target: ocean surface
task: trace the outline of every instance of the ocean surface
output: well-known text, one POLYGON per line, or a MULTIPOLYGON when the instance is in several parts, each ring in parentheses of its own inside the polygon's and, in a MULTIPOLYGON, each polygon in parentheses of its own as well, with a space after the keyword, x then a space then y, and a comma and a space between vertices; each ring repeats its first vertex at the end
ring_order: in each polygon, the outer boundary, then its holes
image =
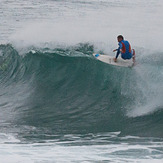
POLYGON ((137 163, 141 162, 146 163, 163 163, 163 50, 162 46, 163 30, 163 5, 162 0, 42 0, 30 0, 26 1, 18 0, 0 0, 0 163, 79 163, 91 163, 108 162, 113 163, 137 163), (95 60, 92 53, 104 53, 114 56, 113 49, 118 47, 116 38, 120 33, 130 42, 132 47, 136 50, 136 66, 132 68, 125 68, 112 66, 95 60))

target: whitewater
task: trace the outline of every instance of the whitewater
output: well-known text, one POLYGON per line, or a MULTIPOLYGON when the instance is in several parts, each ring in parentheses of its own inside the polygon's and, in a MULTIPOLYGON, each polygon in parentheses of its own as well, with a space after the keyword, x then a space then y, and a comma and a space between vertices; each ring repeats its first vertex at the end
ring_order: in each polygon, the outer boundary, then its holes
POLYGON ((17 0, 0 0, 1 3, 0 8, 0 162, 7 163, 29 162, 33 163, 58 162, 120 162, 153 162, 159 163, 163 162, 163 58, 162 41, 163 35, 163 24, 162 20, 163 12, 163 5, 162 0, 71 0, 40 0, 36 1, 32 0, 25 1, 17 0), (108 65, 98 61, 91 55, 94 53, 105 53, 114 56, 113 49, 118 47, 116 38, 120 33, 130 42, 132 47, 136 50, 136 66, 132 68, 124 68, 108 65))

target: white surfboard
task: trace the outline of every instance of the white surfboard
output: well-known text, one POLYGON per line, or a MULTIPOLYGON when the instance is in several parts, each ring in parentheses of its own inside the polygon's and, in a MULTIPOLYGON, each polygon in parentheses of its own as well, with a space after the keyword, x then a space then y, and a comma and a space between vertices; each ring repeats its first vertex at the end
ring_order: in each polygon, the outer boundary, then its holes
POLYGON ((93 55, 96 59, 111 65, 119 66, 124 67, 133 67, 134 65, 134 63, 132 59, 125 60, 123 59, 119 56, 116 63, 114 60, 114 57, 112 56, 100 54, 94 53, 93 55))

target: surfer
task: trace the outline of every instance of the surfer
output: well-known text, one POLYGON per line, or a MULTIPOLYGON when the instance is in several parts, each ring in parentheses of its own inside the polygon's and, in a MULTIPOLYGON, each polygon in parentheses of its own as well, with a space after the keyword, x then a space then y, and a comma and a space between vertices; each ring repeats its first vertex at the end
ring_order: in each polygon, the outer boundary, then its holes
POLYGON ((117 39, 119 43, 118 46, 119 44, 119 48, 114 50, 113 51, 113 52, 117 51, 116 57, 114 59, 115 62, 117 62, 117 59, 120 53, 121 53, 121 58, 124 59, 124 60, 133 58, 133 62, 135 63, 135 51, 133 48, 131 51, 131 47, 128 41, 124 40, 123 36, 121 35, 120 34, 117 38, 117 39))

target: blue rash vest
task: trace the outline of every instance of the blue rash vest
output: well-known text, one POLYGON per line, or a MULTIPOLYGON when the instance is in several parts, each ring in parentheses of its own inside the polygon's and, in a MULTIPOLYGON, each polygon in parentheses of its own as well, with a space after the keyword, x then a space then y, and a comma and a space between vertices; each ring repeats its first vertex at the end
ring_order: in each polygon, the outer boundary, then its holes
POLYGON ((117 59, 121 51, 121 57, 124 59, 131 59, 132 57, 131 47, 128 41, 124 40, 120 41, 122 42, 119 42, 118 46, 119 44, 119 48, 117 49, 117 53, 116 57, 117 59))

